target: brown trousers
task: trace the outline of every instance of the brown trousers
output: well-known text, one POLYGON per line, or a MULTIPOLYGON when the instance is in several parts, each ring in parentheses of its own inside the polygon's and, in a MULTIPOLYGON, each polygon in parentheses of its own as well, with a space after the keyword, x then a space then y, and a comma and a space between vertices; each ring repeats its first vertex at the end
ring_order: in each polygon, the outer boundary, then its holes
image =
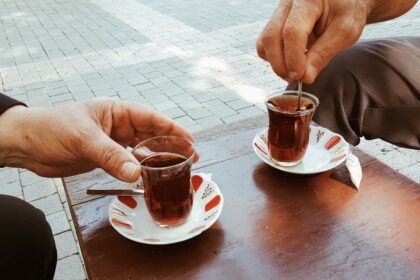
POLYGON ((304 90, 317 96, 320 100, 320 105, 314 116, 315 122, 340 134, 351 144, 357 145, 363 136, 367 139, 374 139, 378 138, 396 145, 409 148, 420 149, 420 37, 401 37, 369 41, 362 41, 351 48, 338 54, 333 60, 320 74, 314 84, 304 86, 304 90))

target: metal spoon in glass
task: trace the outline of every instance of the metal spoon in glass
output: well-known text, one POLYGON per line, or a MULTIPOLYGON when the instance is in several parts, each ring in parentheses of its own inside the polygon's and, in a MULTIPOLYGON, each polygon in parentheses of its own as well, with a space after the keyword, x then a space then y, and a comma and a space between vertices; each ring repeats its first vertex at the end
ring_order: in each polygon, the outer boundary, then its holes
POLYGON ((298 83, 298 106, 297 111, 300 111, 301 109, 301 104, 302 88, 302 80, 299 80, 298 83))

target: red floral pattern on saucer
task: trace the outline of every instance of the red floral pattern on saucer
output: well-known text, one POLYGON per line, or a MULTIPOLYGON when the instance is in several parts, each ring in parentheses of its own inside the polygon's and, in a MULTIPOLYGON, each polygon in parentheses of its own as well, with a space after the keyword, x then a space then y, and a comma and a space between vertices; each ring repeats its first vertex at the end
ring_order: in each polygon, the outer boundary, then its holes
POLYGON ((223 204, 223 197, 217 184, 211 180, 211 174, 193 174, 191 180, 194 191, 194 198, 193 207, 190 215, 184 224, 174 227, 163 228, 154 223, 146 207, 142 196, 119 196, 114 199, 110 205, 108 211, 110 223, 115 230, 123 236, 131 240, 141 243, 159 245, 170 244, 180 242, 196 236, 200 234, 216 222, 222 212, 223 204))
POLYGON ((287 172, 297 174, 314 174, 326 171, 336 167, 345 161, 350 151, 350 147, 343 137, 325 128, 317 126, 311 126, 308 148, 302 160, 302 162, 295 166, 289 167, 282 166, 275 163, 269 158, 267 143, 267 135, 268 129, 266 129, 256 135, 253 141, 253 148, 258 157, 271 166, 277 169, 287 172))

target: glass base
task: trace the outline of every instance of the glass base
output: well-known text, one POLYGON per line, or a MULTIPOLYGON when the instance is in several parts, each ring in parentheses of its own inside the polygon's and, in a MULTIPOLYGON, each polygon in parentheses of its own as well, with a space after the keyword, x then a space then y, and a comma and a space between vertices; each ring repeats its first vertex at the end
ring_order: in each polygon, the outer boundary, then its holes
POLYGON ((153 222, 157 225, 162 228, 172 228, 180 226, 184 224, 185 224, 188 219, 188 217, 183 220, 177 223, 173 224, 168 224, 160 223, 155 220, 152 217, 153 222))
POLYGON ((297 165, 302 161, 300 160, 292 162, 282 162, 275 159, 270 156, 271 162, 272 160, 275 164, 280 165, 286 167, 292 167, 297 165))

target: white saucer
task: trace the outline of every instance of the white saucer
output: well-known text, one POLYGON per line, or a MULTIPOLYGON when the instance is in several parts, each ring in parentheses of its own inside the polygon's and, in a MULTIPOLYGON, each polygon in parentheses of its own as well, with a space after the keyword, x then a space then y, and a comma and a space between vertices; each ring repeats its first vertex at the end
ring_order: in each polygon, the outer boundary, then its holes
POLYGON ((336 167, 346 160, 350 150, 349 144, 345 141, 343 137, 325 128, 311 125, 311 128, 308 148, 302 160, 298 165, 291 167, 281 166, 271 160, 268 155, 267 138, 268 129, 266 129, 256 135, 253 141, 253 148, 258 157, 271 166, 277 169, 287 172, 297 174, 314 174, 326 171, 336 167))
POLYGON ((192 183, 195 191, 193 205, 190 216, 184 224, 174 227, 163 228, 154 223, 146 207, 143 196, 119 196, 114 199, 110 205, 108 211, 110 223, 117 232, 129 239, 140 243, 158 245, 170 244, 180 242, 189 239, 198 235, 214 224, 221 214, 223 206, 223 197, 216 183, 211 180, 211 174, 192 174, 192 183))

